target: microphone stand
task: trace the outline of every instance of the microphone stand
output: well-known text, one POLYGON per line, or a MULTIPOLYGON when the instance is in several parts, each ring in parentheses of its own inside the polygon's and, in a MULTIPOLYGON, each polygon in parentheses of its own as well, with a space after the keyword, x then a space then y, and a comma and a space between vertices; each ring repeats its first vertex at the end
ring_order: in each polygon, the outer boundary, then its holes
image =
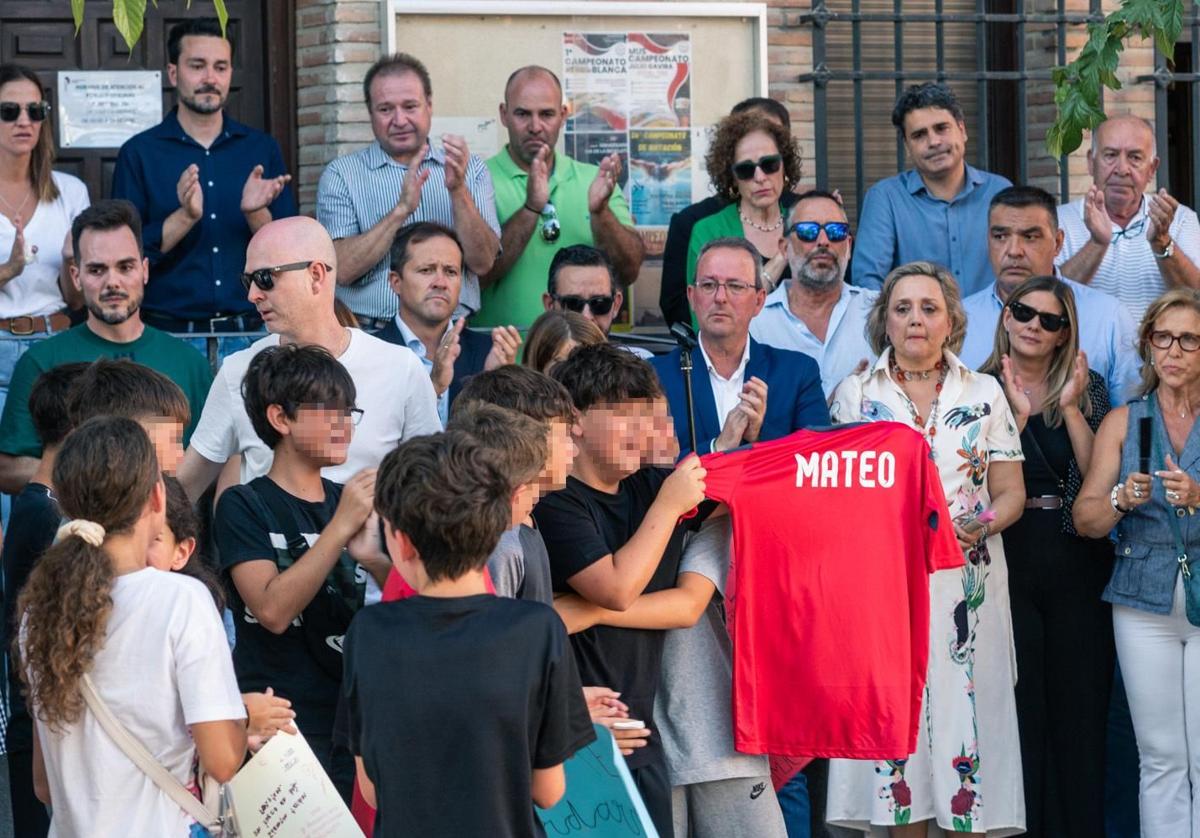
POLYGON ((689 324, 677 322, 670 326, 670 333, 675 339, 680 349, 680 368, 683 375, 685 391, 685 397, 689 438, 692 452, 698 455, 694 413, 694 401, 692 379, 693 362, 692 353, 697 344, 697 339, 689 324))

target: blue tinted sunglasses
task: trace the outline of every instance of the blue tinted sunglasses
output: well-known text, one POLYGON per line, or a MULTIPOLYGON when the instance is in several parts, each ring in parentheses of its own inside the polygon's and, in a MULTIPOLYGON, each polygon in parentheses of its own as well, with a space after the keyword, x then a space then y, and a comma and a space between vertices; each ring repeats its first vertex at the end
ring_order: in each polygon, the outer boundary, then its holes
POLYGON ((823 224, 816 222, 797 222, 789 229, 802 241, 811 243, 817 240, 822 228, 830 242, 840 242, 848 238, 850 231, 849 223, 840 222, 830 222, 823 224))

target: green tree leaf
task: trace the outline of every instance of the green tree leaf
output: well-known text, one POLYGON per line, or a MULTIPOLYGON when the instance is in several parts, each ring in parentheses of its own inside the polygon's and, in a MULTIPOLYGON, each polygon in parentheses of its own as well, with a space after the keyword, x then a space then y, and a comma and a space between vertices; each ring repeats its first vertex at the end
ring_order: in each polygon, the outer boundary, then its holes
POLYGON ((224 0, 213 0, 213 4, 223 33, 227 35, 228 12, 224 0))
POLYGON ((71 7, 73 18, 75 25, 75 33, 77 37, 83 25, 84 17, 84 4, 85 0, 71 0, 71 7))
POLYGON ((144 23, 147 4, 146 0, 113 0, 113 16, 114 24, 131 51, 140 38, 144 28, 144 23))

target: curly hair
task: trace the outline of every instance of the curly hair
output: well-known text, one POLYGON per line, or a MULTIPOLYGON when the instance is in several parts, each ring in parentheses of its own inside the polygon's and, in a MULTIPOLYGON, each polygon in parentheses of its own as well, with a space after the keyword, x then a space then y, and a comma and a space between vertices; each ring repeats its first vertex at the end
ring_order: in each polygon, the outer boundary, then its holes
MULTIPOLYGON (((67 536, 47 550, 34 567, 18 600, 20 632, 12 647, 26 685, 28 703, 36 717, 56 731, 79 720, 85 704, 79 685, 105 641, 107 624, 112 608, 113 569, 107 552, 77 536, 67 536)), ((100 523, 107 536, 130 531, 140 518, 160 475, 153 445, 141 425, 128 418, 95 417, 66 437, 54 466, 53 480, 62 513, 67 517, 100 523)))
POLYGON ((728 116, 717 125, 705 162, 709 176, 719 196, 731 202, 738 200, 738 182, 732 172, 737 144, 750 133, 761 131, 772 138, 783 160, 784 190, 788 189, 800 180, 802 172, 802 162, 798 144, 788 129, 757 111, 749 111, 728 116))

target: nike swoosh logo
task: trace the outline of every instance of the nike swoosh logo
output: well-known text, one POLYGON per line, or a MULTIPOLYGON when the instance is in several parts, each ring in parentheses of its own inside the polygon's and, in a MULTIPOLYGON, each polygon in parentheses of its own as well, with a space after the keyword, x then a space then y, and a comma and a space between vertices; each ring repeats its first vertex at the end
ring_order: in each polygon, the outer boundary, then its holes
POLYGON ((761 796, 764 792, 766 787, 766 783, 759 783, 752 787, 752 790, 749 797, 754 800, 761 796))

